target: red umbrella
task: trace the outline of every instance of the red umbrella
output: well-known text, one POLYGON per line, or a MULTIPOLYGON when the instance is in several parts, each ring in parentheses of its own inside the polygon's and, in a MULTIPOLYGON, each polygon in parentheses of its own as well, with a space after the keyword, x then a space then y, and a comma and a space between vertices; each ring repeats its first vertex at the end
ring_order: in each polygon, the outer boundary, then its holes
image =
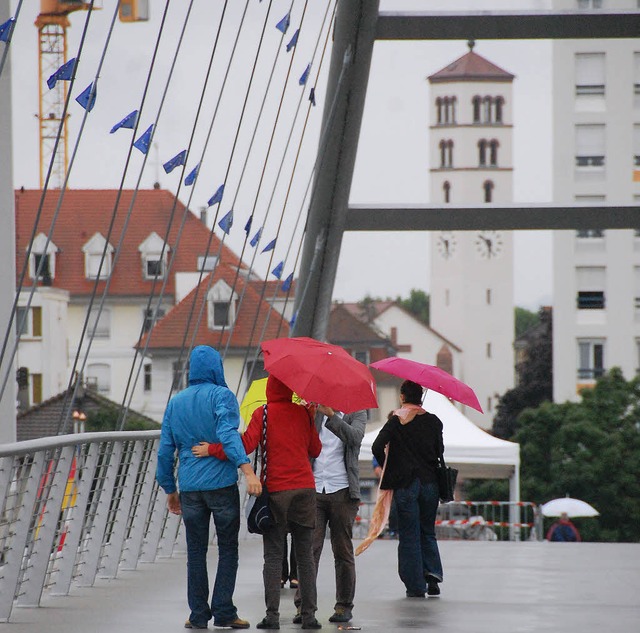
POLYGON ((341 347, 320 342, 307 337, 295 337, 269 340, 261 343, 264 359, 265 370, 283 382, 301 397, 310 402, 322 403, 332 408, 346 413, 369 408, 377 408, 376 389, 375 382, 368 368, 351 356, 341 347))
POLYGON ((482 413, 482 408, 473 390, 467 385, 440 368, 431 365, 397 357, 391 357, 369 364, 374 368, 382 371, 417 383, 426 388, 431 389, 463 404, 471 407, 482 413))

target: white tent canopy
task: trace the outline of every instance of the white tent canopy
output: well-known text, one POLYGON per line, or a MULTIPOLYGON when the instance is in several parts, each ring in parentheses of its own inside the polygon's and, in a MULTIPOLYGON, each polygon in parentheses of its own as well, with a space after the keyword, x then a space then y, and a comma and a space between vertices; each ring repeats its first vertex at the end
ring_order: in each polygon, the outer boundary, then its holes
MULTIPOLYGON (((424 408, 439 417, 443 423, 443 434, 445 449, 444 457, 447 464, 458 469, 460 478, 489 478, 493 479, 510 478, 510 501, 519 501, 519 467, 520 461, 519 444, 496 438, 478 427, 465 416, 444 396, 432 390, 428 390, 423 402, 424 408)), ((372 459, 371 447, 378 433, 377 429, 364 435, 360 453, 360 461, 367 461, 372 459)))

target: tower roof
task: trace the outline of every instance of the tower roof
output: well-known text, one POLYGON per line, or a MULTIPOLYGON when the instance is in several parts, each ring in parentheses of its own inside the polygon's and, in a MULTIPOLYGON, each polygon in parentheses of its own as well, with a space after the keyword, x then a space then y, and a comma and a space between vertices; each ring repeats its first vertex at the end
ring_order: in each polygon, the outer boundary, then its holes
POLYGON ((514 79, 514 75, 497 66, 485 58, 473 52, 473 43, 469 42, 470 51, 447 66, 428 77, 430 83, 460 82, 464 81, 483 82, 487 81, 496 82, 510 82, 514 79))

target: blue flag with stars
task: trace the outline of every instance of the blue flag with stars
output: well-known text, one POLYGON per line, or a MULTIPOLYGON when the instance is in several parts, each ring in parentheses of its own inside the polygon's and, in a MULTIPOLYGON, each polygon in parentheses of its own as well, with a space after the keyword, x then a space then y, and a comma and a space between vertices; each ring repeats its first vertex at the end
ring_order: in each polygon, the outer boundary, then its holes
POLYGON ((111 128, 110 133, 112 134, 116 131, 121 128, 134 129, 137 122, 138 114, 138 110, 134 110, 111 128))
POLYGON ((309 96, 309 101, 311 102, 312 106, 316 106, 315 93, 315 89, 313 88, 311 88, 309 96))
POLYGON ((97 87, 95 88, 92 82, 81 94, 76 97, 76 101, 86 110, 89 112, 92 110, 95 104, 97 93, 97 87))
POLYGON ((281 260, 271 272, 277 279, 281 279, 281 277, 283 272, 284 264, 281 260))
POLYGON ((281 288, 283 292, 287 292, 290 288, 293 280, 293 273, 290 273, 282 284, 281 288))
POLYGON ((220 220, 218 224, 223 231, 228 235, 233 224, 233 210, 231 210, 220 220))
POLYGON ((190 186, 194 183, 199 171, 200 163, 198 163, 186 177, 184 181, 184 185, 186 186, 190 186))
POLYGON ((299 80, 299 85, 303 86, 306 85, 310 72, 311 68, 311 63, 309 63, 306 68, 299 80))
POLYGON ((267 244, 261 252, 262 253, 264 253, 270 251, 274 249, 276 243, 276 239, 275 238, 267 244))
POLYGON ((276 28, 279 30, 285 35, 287 31, 290 24, 290 14, 288 13, 276 24, 276 28))
POLYGON ((290 53, 291 49, 295 47, 298 41, 299 33, 299 29, 297 29, 294 34, 292 38, 286 46, 286 51, 290 53))
POLYGON ((254 214, 250 215, 244 227, 244 230, 247 236, 248 236, 252 226, 253 219, 253 215, 254 214))
POLYGON ((76 58, 72 58, 72 59, 65 63, 48 78, 47 83, 49 89, 53 89, 58 81, 65 80, 71 80, 73 75, 74 67, 75 69, 76 58))
POLYGON ((9 43, 12 33, 15 21, 12 17, 8 20, 0 25, 0 41, 3 41, 9 43))
POLYGON ((146 155, 149 149, 154 126, 153 123, 133 144, 134 147, 146 155))
POLYGON ((224 184, 218 188, 214 194, 208 201, 208 206, 212 206, 217 203, 221 202, 224 190, 224 184))
POLYGON ((250 245, 255 248, 261 236, 263 228, 261 227, 256 233, 250 241, 250 245))
POLYGON ((178 166, 184 165, 186 161, 187 151, 183 150, 170 160, 163 164, 163 168, 166 173, 169 173, 178 166))

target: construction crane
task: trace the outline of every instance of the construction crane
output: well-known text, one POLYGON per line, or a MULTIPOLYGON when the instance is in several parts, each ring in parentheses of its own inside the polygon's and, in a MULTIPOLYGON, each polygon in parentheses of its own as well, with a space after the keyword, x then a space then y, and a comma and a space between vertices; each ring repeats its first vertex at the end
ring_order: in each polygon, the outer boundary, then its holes
MULTIPOLYGON (((41 10, 34 24, 38 29, 39 47, 38 66, 39 88, 39 138, 40 158, 39 165, 40 187, 44 188, 48 167, 54 157, 48 187, 61 189, 68 165, 68 145, 67 122, 62 119, 68 87, 67 82, 59 80, 51 90, 47 84, 47 79, 67 61, 67 47, 66 30, 70 25, 69 14, 76 11, 89 9, 92 3, 87 0, 41 0, 41 10), (57 148, 56 143, 62 122, 63 123, 57 148)), ((121 0, 119 8, 119 19, 124 22, 144 21, 148 19, 148 0, 121 0)))

